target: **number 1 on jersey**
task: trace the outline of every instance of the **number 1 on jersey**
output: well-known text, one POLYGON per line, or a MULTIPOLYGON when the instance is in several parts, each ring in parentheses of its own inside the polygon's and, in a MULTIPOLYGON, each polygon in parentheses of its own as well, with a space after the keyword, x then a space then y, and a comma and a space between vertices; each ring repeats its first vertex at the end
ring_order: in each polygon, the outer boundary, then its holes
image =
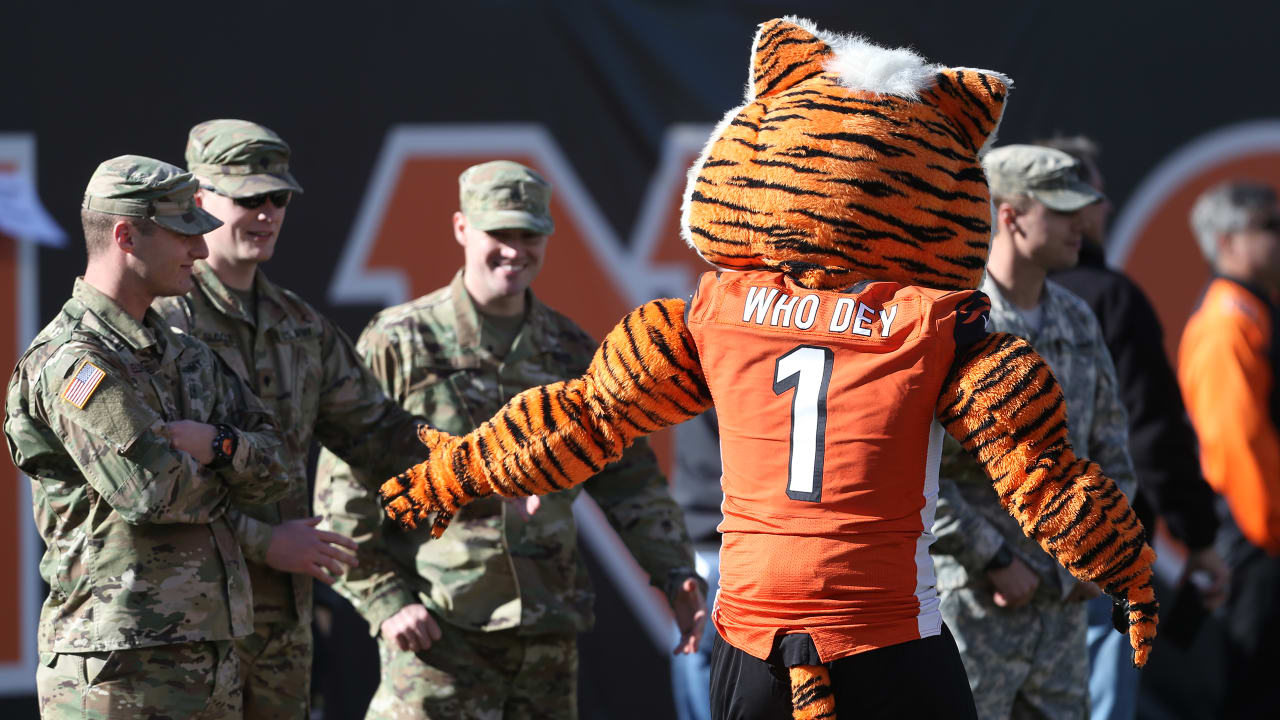
POLYGON ((832 370, 834 354, 831 348, 801 344, 777 359, 773 391, 777 396, 794 389, 791 408, 789 469, 786 494, 791 500, 821 502, 821 497, 826 421, 826 397, 832 370))

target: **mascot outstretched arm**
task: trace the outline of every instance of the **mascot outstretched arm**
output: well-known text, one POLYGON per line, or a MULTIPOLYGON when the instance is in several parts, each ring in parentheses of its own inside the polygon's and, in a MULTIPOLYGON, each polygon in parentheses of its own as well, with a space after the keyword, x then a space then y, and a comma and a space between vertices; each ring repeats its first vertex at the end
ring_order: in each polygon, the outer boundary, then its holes
POLYGON ((719 416, 725 491, 720 593, 714 622, 726 643, 765 659, 781 634, 811 639, 809 661, 791 667, 795 718, 835 715, 824 663, 864 651, 938 634, 941 626, 929 552, 942 433, 949 433, 984 466, 1003 505, 1033 539, 1081 580, 1097 582, 1123 612, 1136 665, 1146 664, 1156 626, 1151 550, 1125 497, 1094 463, 1075 456, 1068 441, 1064 398, 1046 363, 1023 339, 984 331, 988 302, 978 288, 989 247, 989 196, 979 156, 998 126, 1010 81, 996 72, 930 66, 909 50, 880 48, 860 38, 826 34, 802 19, 764 22, 756 35, 746 102, 726 115, 688 177, 681 229, 690 246, 719 270, 703 275, 691 300, 659 299, 631 312, 607 335, 584 377, 527 390, 465 438, 422 429, 430 458, 381 487, 388 515, 408 528, 429 521, 437 537, 466 503, 491 494, 515 496, 553 492, 589 479, 637 438, 715 407, 719 416), (831 568, 871 568, 877 572, 826 577, 831 568))

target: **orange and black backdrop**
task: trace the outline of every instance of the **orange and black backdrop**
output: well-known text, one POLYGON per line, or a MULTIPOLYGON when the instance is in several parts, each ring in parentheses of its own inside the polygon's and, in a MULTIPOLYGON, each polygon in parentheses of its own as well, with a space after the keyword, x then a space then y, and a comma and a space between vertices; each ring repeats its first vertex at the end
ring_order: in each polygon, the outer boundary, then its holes
MULTIPOLYGON (((56 311, 85 262, 76 213, 85 183, 98 161, 133 152, 181 163, 187 128, 216 116, 248 118, 276 129, 295 149, 294 172, 307 191, 292 206, 270 276, 322 308, 354 336, 375 310, 444 284, 462 259, 449 231, 459 170, 477 161, 504 156, 538 166, 556 186, 557 233, 536 292, 599 335, 626 309, 650 296, 687 292, 700 265, 677 239, 678 201, 685 171, 713 122, 741 99, 754 24, 775 15, 800 14, 831 30, 864 34, 883 45, 909 45, 936 62, 1002 70, 1016 82, 999 137, 1013 143, 1060 132, 1089 134, 1101 143, 1109 195, 1118 208, 1111 259, 1129 270, 1154 298, 1173 343, 1206 275, 1185 225, 1188 203, 1210 181, 1241 172, 1280 183, 1280 110, 1268 74, 1280 58, 1274 39, 1280 6, 1260 3, 954 2, 841 3, 573 1, 310 5, 230 1, 213 4, 13 4, 0 11, 0 130, 33 137, 40 198, 71 237, 70 247, 17 254, 17 240, 0 236, 0 280, 9 299, 24 262, 39 286, 36 328, 56 311)), ((666 717, 671 713, 665 656, 646 635, 606 573, 597 572, 599 624, 581 640, 583 717, 666 717)), ((23 666, 22 572, 15 526, 31 509, 17 506, 16 472, 0 469, 0 668, 23 666)), ((326 678, 331 718, 359 715, 376 665, 360 628, 338 614, 338 643, 321 661, 344 668, 326 678)), ((0 354, 8 368, 22 344, 19 300, 0 306, 0 354)), ((16 711, 29 712, 33 678, 22 673, 5 689, 16 711)), ((655 443, 668 463, 675 445, 668 437, 655 443)))

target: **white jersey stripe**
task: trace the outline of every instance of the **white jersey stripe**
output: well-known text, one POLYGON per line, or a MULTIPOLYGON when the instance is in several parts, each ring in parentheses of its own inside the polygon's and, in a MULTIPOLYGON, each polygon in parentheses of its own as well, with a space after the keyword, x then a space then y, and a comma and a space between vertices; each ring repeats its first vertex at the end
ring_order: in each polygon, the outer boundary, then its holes
POLYGON ((943 440, 945 431, 935 418, 930 424, 929 441, 925 466, 923 489, 925 502, 921 511, 922 531, 917 541, 915 557, 916 571, 916 585, 915 594, 919 603, 919 613, 917 617, 919 635, 923 638, 940 634, 942 623, 936 586, 936 575, 929 549, 935 540, 932 530, 934 524, 939 490, 939 469, 943 440))

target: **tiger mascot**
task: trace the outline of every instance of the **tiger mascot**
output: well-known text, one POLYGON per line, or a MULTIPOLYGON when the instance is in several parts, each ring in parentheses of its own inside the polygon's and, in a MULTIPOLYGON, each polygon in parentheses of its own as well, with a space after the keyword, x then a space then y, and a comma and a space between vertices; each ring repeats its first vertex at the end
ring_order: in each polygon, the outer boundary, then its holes
POLYGON ((929 548, 943 430, 983 463, 1002 503, 1030 536, 1082 581, 1097 582, 1116 602, 1117 627, 1127 629, 1136 666, 1146 662, 1158 622, 1151 580, 1154 556, 1126 499, 1092 461, 1075 456, 1068 441, 1063 397, 1045 361, 1018 336, 985 332, 986 297, 977 291, 989 249, 990 205, 980 155, 997 129, 1010 81, 999 73, 928 65, 910 50, 880 48, 860 38, 823 33, 806 20, 787 18, 762 23, 755 38, 745 103, 724 116, 689 176, 682 212, 682 235, 716 270, 703 275, 691 300, 659 299, 630 312, 608 335, 582 378, 529 389, 465 438, 422 429, 430 459, 381 486, 387 515, 408 528, 429 520, 437 537, 462 505, 487 495, 520 496, 553 492, 588 480, 637 438, 716 407, 720 425, 724 490, 720 589, 713 620, 723 642, 741 652, 790 667, 791 711, 796 718, 835 717, 828 665, 842 658, 939 636, 942 631, 929 548))

